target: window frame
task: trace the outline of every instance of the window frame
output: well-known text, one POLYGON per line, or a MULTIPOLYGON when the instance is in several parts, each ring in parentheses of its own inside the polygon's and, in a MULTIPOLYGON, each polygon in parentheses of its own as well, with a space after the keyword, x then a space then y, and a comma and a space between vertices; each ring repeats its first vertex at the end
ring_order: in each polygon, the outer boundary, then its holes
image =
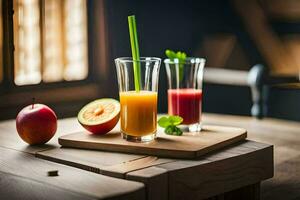
MULTIPOLYGON (((76 112, 71 109, 72 105, 68 106, 68 103, 75 101, 79 104, 83 104, 93 99, 98 98, 101 96, 110 96, 112 91, 100 90, 106 86, 104 85, 111 84, 111 79, 107 78, 110 74, 111 70, 108 69, 109 64, 108 59, 109 59, 108 40, 108 31, 106 25, 105 0, 87 0, 87 13, 88 59, 88 74, 87 78, 83 80, 54 82, 46 83, 41 81, 41 83, 34 85, 27 85, 19 86, 14 83, 14 56, 13 23, 13 0, 3 0, 2 12, 3 14, 3 79, 0 85, 0 110, 5 116, 0 116, 0 120, 7 118, 13 118, 19 109, 29 104, 30 99, 34 97, 41 103, 52 105, 55 111, 55 107, 64 104, 66 108, 63 107, 58 110, 58 116, 60 117, 73 116, 78 110, 76 112)), ((44 0, 40 0, 41 4, 44 0)))

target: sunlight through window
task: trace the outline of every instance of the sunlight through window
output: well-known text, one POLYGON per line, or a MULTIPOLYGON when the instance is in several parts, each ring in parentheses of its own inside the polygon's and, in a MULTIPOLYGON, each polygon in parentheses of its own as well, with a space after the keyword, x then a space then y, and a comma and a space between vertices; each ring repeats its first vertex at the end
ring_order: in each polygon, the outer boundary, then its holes
POLYGON ((86 23, 87 19, 86 15, 86 4, 85 0, 65 0, 65 19, 66 41, 66 69, 64 74, 65 80, 78 80, 86 78, 88 73, 87 68, 87 27, 86 23))
POLYGON ((62 22, 63 18, 62 7, 63 5, 61 0, 45 0, 44 29, 45 29, 44 36, 44 43, 46 48, 44 48, 44 63, 45 69, 43 75, 43 80, 46 82, 50 82, 59 81, 63 80, 64 62, 64 55, 63 57, 64 47, 63 26, 62 22))
MULTIPOLYGON (((3 27, 2 20, 3 22, 2 17, 2 13, 1 11, 0 13, 0 83, 2 82, 3 78, 3 27)), ((2 0, 0 0, 0 10, 2 11, 2 0)))
POLYGON ((15 43, 18 45, 15 45, 15 82, 17 85, 34 84, 38 84, 41 80, 41 51, 40 28, 40 23, 39 0, 20 0, 15 2, 18 8, 14 18, 15 22, 14 26, 15 36, 15 43))
POLYGON ((14 16, 15 52, 15 83, 18 85, 37 84, 42 81, 45 82, 54 82, 63 81, 82 80, 86 78, 88 73, 87 38, 87 15, 86 0, 45 0, 41 1, 37 0, 15 0, 14 5, 16 12, 14 16))

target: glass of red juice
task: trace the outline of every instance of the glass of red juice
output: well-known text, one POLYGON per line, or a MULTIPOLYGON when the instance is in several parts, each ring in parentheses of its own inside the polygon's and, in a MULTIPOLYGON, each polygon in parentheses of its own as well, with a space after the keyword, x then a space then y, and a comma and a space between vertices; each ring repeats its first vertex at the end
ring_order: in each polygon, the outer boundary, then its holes
POLYGON ((180 61, 177 59, 164 59, 168 81, 168 114, 181 116, 183 119, 182 123, 184 127, 188 128, 189 132, 197 132, 201 131, 201 123, 202 101, 203 70, 205 63, 205 58, 198 58, 190 57, 185 59, 185 61, 180 61))

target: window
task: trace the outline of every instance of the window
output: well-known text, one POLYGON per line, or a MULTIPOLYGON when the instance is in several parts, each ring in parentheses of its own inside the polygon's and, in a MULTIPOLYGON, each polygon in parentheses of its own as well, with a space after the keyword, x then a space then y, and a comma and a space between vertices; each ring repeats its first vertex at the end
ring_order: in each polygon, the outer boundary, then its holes
POLYGON ((53 82, 78 80, 82 80, 86 78, 88 74, 87 29, 87 13, 86 0, 14 0, 14 7, 15 13, 13 17, 14 25, 14 42, 15 46, 14 59, 14 81, 16 85, 24 85, 53 82))
POLYGON ((31 102, 33 96, 38 102, 46 104, 52 107, 56 112, 58 117, 75 116, 82 105, 101 96, 111 96, 112 90, 102 90, 107 85, 111 85, 113 79, 105 79, 109 74, 111 69, 108 64, 109 53, 107 42, 105 4, 105 0, 0 0, 0 41, 0 120, 5 119, 14 118, 20 109, 31 102))
MULTIPOLYGON (((2 16, 2 12, 0 12, 0 83, 2 82, 3 78, 3 57, 2 59, 3 53, 3 26, 2 21, 3 23, 2 16)), ((0 0, 0 11, 2 11, 2 0, 0 0)))

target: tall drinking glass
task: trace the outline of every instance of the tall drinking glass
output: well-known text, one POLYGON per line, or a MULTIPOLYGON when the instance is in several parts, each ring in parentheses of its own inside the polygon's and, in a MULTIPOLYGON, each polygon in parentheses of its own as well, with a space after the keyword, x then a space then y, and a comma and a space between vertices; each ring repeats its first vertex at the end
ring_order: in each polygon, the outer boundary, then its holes
POLYGON ((201 129, 201 122, 202 100, 203 71, 205 63, 205 59, 201 58, 194 58, 190 57, 185 60, 185 62, 181 62, 177 59, 164 59, 168 81, 168 115, 177 115, 182 116, 183 120, 182 124, 189 129, 190 132, 199 132, 201 129))
POLYGON ((115 60, 119 89, 119 93, 121 108, 120 116, 121 130, 124 139, 136 142, 145 142, 153 140, 156 136, 157 124, 157 98, 159 74, 161 59, 152 57, 141 57, 139 61, 135 61, 130 57, 116 58, 115 60), (136 89, 136 85, 134 73, 139 73, 140 77, 139 81, 140 89, 138 92, 136 89), (139 63, 139 71, 134 71, 134 63, 139 63))

